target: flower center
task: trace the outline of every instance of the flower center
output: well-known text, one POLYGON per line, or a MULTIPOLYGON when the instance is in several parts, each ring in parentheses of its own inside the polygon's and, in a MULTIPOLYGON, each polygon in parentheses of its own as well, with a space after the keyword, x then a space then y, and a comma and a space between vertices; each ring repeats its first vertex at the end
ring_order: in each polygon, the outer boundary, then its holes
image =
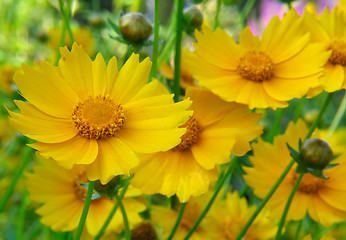
POLYGON ((104 97, 98 96, 96 97, 90 97, 86 100, 78 103, 75 107, 72 115, 72 119, 77 130, 78 130, 79 134, 86 138, 93 139, 105 138, 111 136, 115 136, 117 131, 119 130, 124 123, 125 119, 124 113, 121 105, 115 104, 111 97, 104 97))
POLYGON ((79 175, 78 176, 74 182, 74 189, 75 193, 79 199, 84 200, 86 198, 87 194, 87 188, 81 185, 84 184, 88 184, 88 180, 85 174, 84 173, 79 175))
MULTIPOLYGON (((325 180, 314 176, 310 174, 304 174, 304 175, 299 185, 298 190, 299 191, 303 193, 310 194, 316 193, 323 185, 325 180)), ((294 184, 297 178, 298 178, 298 174, 295 173, 292 184, 294 184)))
POLYGON ((244 54, 239 60, 239 64, 237 67, 237 71, 240 75, 246 79, 251 80, 256 82, 260 82, 265 80, 269 80, 271 78, 273 69, 273 64, 271 58, 265 53, 261 51, 255 50, 251 51, 249 51, 244 54))
POLYGON ((173 148, 173 150, 182 151, 183 151, 190 148, 193 144, 197 142, 198 140, 199 135, 200 127, 198 123, 194 117, 191 117, 186 123, 179 127, 182 127, 180 128, 186 127, 187 129, 185 134, 181 137, 181 141, 180 144, 173 148))
POLYGON ((328 50, 332 50, 332 53, 329 59, 329 62, 333 64, 339 64, 343 66, 346 66, 346 41, 343 39, 337 39, 339 40, 334 40, 330 45, 328 50))

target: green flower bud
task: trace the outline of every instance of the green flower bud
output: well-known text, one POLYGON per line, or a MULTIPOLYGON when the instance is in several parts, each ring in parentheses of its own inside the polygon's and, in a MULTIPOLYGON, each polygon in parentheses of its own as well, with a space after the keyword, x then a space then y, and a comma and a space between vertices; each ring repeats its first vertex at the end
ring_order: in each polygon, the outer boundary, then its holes
POLYGON ((103 25, 104 21, 103 16, 102 18, 102 14, 98 13, 93 13, 89 15, 88 20, 91 25, 95 27, 98 27, 103 25))
POLYGON ((193 5, 185 8, 184 8, 183 12, 184 20, 187 24, 188 26, 194 28, 192 29, 198 28, 198 30, 201 26, 203 22, 203 16, 201 12, 198 8, 193 5))
POLYGON ((139 43, 147 39, 150 35, 152 31, 152 25, 148 19, 141 13, 137 12, 129 12, 131 13, 124 14, 119 20, 119 26, 122 37, 126 40, 131 43, 139 43))
POLYGON ((313 138, 305 141, 301 149, 301 154, 304 162, 309 167, 322 169, 326 167, 329 163, 333 157, 333 153, 329 145, 326 141, 317 138, 313 138))

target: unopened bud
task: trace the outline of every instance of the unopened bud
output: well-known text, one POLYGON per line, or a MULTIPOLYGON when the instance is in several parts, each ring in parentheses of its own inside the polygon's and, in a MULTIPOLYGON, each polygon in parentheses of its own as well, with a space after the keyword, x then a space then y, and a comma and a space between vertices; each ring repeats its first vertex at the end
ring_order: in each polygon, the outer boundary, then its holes
POLYGON ((139 43, 147 39, 150 35, 152 31, 152 25, 148 19, 141 13, 137 12, 133 12, 125 14, 120 18, 119 23, 119 27, 123 38, 129 42, 134 43, 139 43))
POLYGON ((104 21, 102 15, 99 13, 91 13, 93 14, 89 15, 88 20, 91 25, 95 27, 98 27, 103 25, 104 21))
POLYGON ((143 222, 134 227, 134 228, 131 233, 131 240, 157 240, 157 236, 156 232, 154 228, 150 222, 143 222))
POLYGON ((307 139, 303 144, 302 149, 301 147, 301 152, 303 159, 307 166, 311 167, 316 168, 322 169, 328 165, 331 160, 333 156, 333 153, 329 145, 326 141, 317 138, 313 138, 311 139, 307 139))
POLYGON ((203 16, 200 10, 196 7, 192 5, 193 6, 191 6, 184 8, 183 13, 185 22, 191 27, 195 29, 196 28, 200 28, 203 22, 203 16))

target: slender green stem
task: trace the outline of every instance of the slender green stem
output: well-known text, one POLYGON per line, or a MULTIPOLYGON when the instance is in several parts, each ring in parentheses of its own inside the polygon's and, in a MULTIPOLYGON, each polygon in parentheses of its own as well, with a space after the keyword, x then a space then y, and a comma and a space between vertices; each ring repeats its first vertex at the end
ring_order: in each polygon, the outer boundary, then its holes
POLYGON ((159 35, 160 21, 159 23, 160 17, 159 0, 155 0, 155 11, 154 30, 154 39, 153 43, 152 62, 152 67, 151 69, 149 81, 151 81, 153 77, 156 77, 158 66, 157 67, 158 57, 159 39, 159 35))
POLYGON ((86 220, 90 205, 92 196, 95 183, 95 181, 89 181, 87 195, 84 204, 84 206, 80 220, 75 234, 73 240, 79 240, 81 236, 84 226, 86 220))
POLYGON ((234 167, 237 161, 237 156, 233 155, 232 156, 231 161, 228 168, 226 172, 222 177, 221 180, 217 183, 214 194, 213 195, 206 206, 201 214, 197 220, 189 231, 184 239, 185 240, 189 239, 195 230, 196 230, 200 223, 208 212, 210 208, 215 200, 218 194, 223 186, 225 182, 232 173, 234 169, 234 167))
POLYGON ((66 25, 64 22, 63 24, 60 40, 59 47, 58 45, 56 56, 56 60, 55 65, 58 65, 59 60, 61 56, 60 53, 60 47, 63 47, 65 40, 65 36, 67 28, 66 29, 66 25))
POLYGON ((241 240, 244 236, 246 233, 248 229, 256 218, 257 216, 263 208, 274 193, 286 176, 294 164, 295 162, 292 158, 291 160, 281 175, 278 179, 265 197, 250 218, 241 231, 238 235, 236 239, 237 240, 241 240))
POLYGON ((122 202, 122 201, 117 193, 116 192, 115 197, 116 199, 122 214, 123 218, 125 233, 125 239, 127 240, 131 240, 131 235, 130 231, 129 224, 127 216, 126 211, 122 202))
POLYGON ((281 108, 277 109, 274 123, 269 133, 268 138, 268 142, 273 142, 274 136, 276 136, 280 131, 280 127, 282 118, 286 109, 287 108, 281 108))
POLYGON ((95 11, 100 11, 100 6, 101 8, 100 1, 101 0, 92 0, 92 9, 95 11))
POLYGON ((3 196, 0 201, 0 213, 3 211, 8 200, 12 194, 15 187, 17 183, 21 176, 24 169, 32 159, 32 154, 33 156, 34 150, 28 147, 24 150, 21 163, 14 174, 13 179, 10 185, 6 190, 5 194, 3 196))
POLYGON ((74 41, 74 40, 71 27, 70 24, 71 11, 71 7, 72 1, 70 0, 67 1, 67 7, 66 12, 63 5, 63 0, 59 0, 59 6, 62 16, 63 16, 65 25, 69 33, 70 38, 71 42, 71 45, 74 41))
POLYGON ((159 67, 162 62, 166 62, 169 58, 172 50, 174 46, 174 44, 176 40, 176 33, 173 33, 166 44, 162 51, 158 60, 158 65, 159 67))
POLYGON ((296 232, 294 238, 294 240, 298 240, 299 235, 300 231, 303 221, 303 219, 299 221, 296 232))
POLYGON ((183 30, 183 23, 182 19, 183 15, 184 0, 177 0, 177 13, 176 18, 177 22, 176 35, 175 54, 174 65, 174 79, 173 83, 174 97, 175 102, 181 101, 180 100, 180 94, 181 96, 180 89, 180 80, 181 70, 180 72, 181 66, 181 45, 183 30))
POLYGON ((28 199, 28 192, 26 191, 23 196, 19 211, 19 215, 17 223, 17 238, 15 239, 19 240, 23 239, 24 227, 26 215, 26 207, 28 199))
POLYGON ((304 175, 304 173, 301 173, 296 181, 292 190, 290 194, 286 204, 280 221, 277 232, 275 239, 278 240, 282 239, 281 238, 281 235, 282 229, 285 223, 286 218, 288 211, 293 199, 295 194, 298 189, 300 183, 304 175))
POLYGON ((296 107, 294 114, 293 121, 295 123, 297 122, 298 118, 299 118, 304 106, 306 98, 306 96, 302 97, 304 98, 301 98, 297 106, 296 107))
POLYGON ((247 0, 245 5, 242 10, 240 16, 240 21, 239 19, 241 27, 242 28, 246 27, 245 26, 245 22, 250 12, 253 7, 253 6, 256 1, 257 0, 247 0))
POLYGON ((180 209, 178 215, 178 216, 172 230, 167 240, 172 240, 175 233, 179 226, 184 213, 185 208, 187 204, 187 202, 185 202, 181 204, 180 209))
MULTIPOLYGON (((101 228, 98 233, 95 237, 94 240, 99 240, 102 236, 104 233, 104 232, 111 221, 118 208, 119 204, 118 201, 114 204, 113 208, 107 218, 105 222, 101 228)), ((120 194, 119 198, 122 200, 126 192, 130 181, 128 181, 124 186, 120 194)))
POLYGON ((334 92, 328 94, 326 99, 317 117, 311 126, 307 135, 304 140, 310 138, 313 133, 315 129, 319 123, 325 112, 332 99, 334 95, 334 92))
POLYGON ((224 0, 217 0, 216 10, 214 22, 214 31, 219 25, 219 16, 221 8, 222 2, 224 0))
POLYGON ((335 131, 343 116, 345 112, 346 108, 346 93, 345 91, 344 96, 339 107, 329 128, 328 133, 326 139, 328 141, 335 131))

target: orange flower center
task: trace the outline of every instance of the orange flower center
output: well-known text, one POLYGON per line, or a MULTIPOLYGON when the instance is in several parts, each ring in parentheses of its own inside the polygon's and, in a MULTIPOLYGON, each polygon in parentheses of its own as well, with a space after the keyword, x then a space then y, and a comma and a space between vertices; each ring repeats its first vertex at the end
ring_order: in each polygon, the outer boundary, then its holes
POLYGON ((265 80, 269 80, 271 78, 273 69, 273 63, 270 57, 265 53, 263 51, 253 50, 254 51, 249 51, 244 54, 239 60, 239 64, 237 67, 237 71, 240 75, 246 79, 251 80, 256 82, 260 82, 265 80))
POLYGON ((105 138, 111 136, 115 136, 117 132, 125 122, 125 118, 123 110, 121 106, 114 103, 111 97, 104 97, 98 96, 96 97, 90 97, 86 100, 78 103, 75 107, 72 115, 72 119, 77 130, 79 134, 86 138, 93 139, 105 138))
MULTIPOLYGON (((308 194, 312 194, 317 192, 323 185, 325 180, 314 176, 310 174, 304 174, 304 175, 299 185, 298 190, 300 192, 308 194)), ((298 174, 295 173, 292 183, 293 185, 298 177, 298 174)))
POLYGON ((88 182, 88 180, 85 174, 83 174, 85 173, 81 174, 75 179, 74 184, 74 190, 76 195, 79 199, 84 200, 86 198, 87 194, 87 188, 84 187, 80 184, 87 184, 88 182))
POLYGON ((329 59, 329 62, 333 64, 339 64, 343 66, 346 66, 346 41, 342 39, 333 40, 329 47, 329 50, 332 50, 332 53, 329 59))
POLYGON ((183 151, 190 148, 193 144, 197 142, 198 140, 200 129, 200 127, 197 121, 194 117, 192 117, 183 125, 179 127, 183 128, 185 127, 187 128, 186 133, 181 137, 181 141, 180 144, 173 148, 173 150, 182 151, 183 151))

